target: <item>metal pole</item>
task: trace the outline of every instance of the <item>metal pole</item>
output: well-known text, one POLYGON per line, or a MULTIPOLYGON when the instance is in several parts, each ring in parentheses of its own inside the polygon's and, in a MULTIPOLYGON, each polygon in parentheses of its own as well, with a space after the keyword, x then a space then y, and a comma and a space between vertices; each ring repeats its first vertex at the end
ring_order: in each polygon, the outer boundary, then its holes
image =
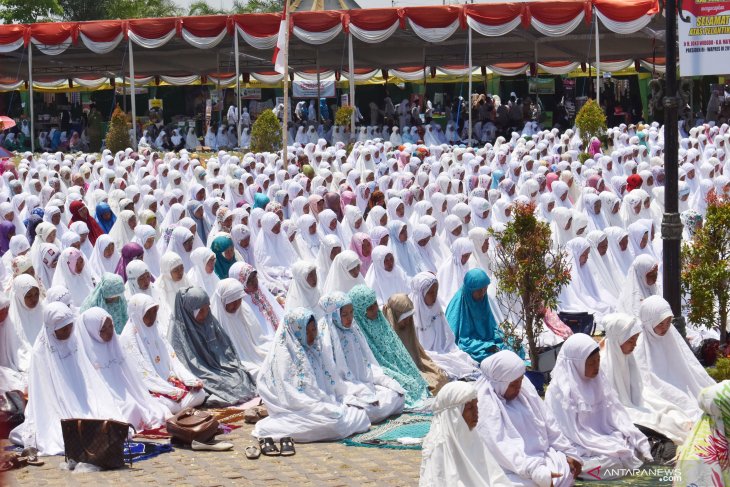
POLYGON ((220 60, 220 53, 216 53, 217 65, 217 70, 216 83, 219 100, 218 104, 219 106, 219 119, 218 128, 222 127, 222 119, 223 115, 222 113, 224 109, 225 105, 224 100, 222 95, 221 82, 220 84, 221 79, 220 60))
POLYGON ((600 107, 600 44, 598 24, 599 24, 599 20, 594 8, 595 28, 595 37, 596 59, 596 102, 600 107))
POLYGON ((321 120, 320 106, 321 94, 320 72, 319 55, 319 47, 316 50, 316 61, 317 83, 317 99, 316 104, 317 124, 319 124, 321 120))
POLYGON ((469 146, 472 146, 472 101, 472 80, 473 76, 472 74, 473 70, 472 47, 472 31, 471 27, 468 27, 468 53, 469 61, 468 84, 468 104, 469 126, 468 130, 469 146))
POLYGON ((289 110, 289 97, 288 93, 289 89, 289 68, 288 64, 289 50, 289 37, 290 15, 290 9, 288 5, 286 7, 286 15, 285 20, 286 24, 285 39, 285 48, 283 53, 284 59, 284 80, 283 91, 284 103, 282 121, 282 157, 284 165, 288 165, 288 132, 289 110))
POLYGON ((664 298, 670 303, 674 316, 673 323, 680 333, 684 336, 686 332, 684 320, 681 314, 681 255, 680 250, 682 227, 678 210, 678 115, 679 99, 677 95, 676 34, 676 0, 665 0, 666 38, 665 42, 666 54, 666 95, 663 101, 665 118, 664 123, 665 157, 665 211, 662 223, 663 253, 663 290, 664 298))
POLYGON ((33 90, 33 78, 32 55, 32 39, 28 45, 28 60, 29 80, 28 84, 29 90, 29 108, 30 120, 31 142, 31 152, 35 152, 35 143, 34 120, 34 113, 33 90))
POLYGON ((240 121, 241 117, 241 92, 240 76, 239 53, 239 46, 238 33, 236 29, 234 32, 234 44, 235 64, 236 86, 237 109, 238 113, 236 124, 237 128, 237 140, 240 148, 241 142, 241 125, 240 121))
POLYGON ((134 66, 133 47, 133 43, 130 37, 129 42, 129 67, 130 71, 131 91, 131 99, 132 121, 132 126, 135 142, 136 146, 137 125, 136 118, 136 90, 135 73, 134 66))
POLYGON ((350 105, 354 109, 352 114, 350 131, 351 137, 355 135, 356 104, 355 106, 355 80, 354 65, 353 42, 353 37, 351 31, 348 35, 349 44, 348 49, 348 67, 350 76, 349 77, 349 93, 350 105))

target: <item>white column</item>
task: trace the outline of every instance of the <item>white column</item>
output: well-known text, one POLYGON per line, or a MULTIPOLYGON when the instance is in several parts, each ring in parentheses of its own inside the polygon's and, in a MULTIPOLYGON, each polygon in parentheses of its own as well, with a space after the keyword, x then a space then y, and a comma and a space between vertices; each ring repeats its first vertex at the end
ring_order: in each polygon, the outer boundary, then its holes
POLYGON ((350 76, 349 77, 349 96, 350 106, 352 106, 354 110, 351 119, 351 128, 350 132, 351 138, 355 133, 356 106, 355 103, 355 79, 354 66, 353 43, 353 37, 351 31, 348 35, 349 46, 348 44, 348 67, 350 76))
POLYGON ((34 113, 33 90, 33 79, 32 56, 32 40, 30 40, 28 47, 28 66, 29 74, 28 72, 29 106, 30 123, 31 139, 31 152, 35 152, 35 144, 34 121, 34 113))
POLYGON ((129 45, 129 60, 130 76, 131 98, 132 126, 135 142, 136 145, 136 136, 137 132, 136 127, 136 101, 135 97, 136 93, 136 86, 134 65, 133 48, 133 43, 130 37, 128 47, 129 45))
POLYGON ((237 126, 237 139, 239 147, 241 143, 241 129, 242 131, 240 120, 242 111, 241 110, 241 97, 240 93, 241 87, 240 81, 239 48, 239 36, 237 31, 237 27, 234 27, 234 44, 235 64, 236 86, 236 94, 237 102, 238 118, 236 126, 237 126))
POLYGON ((285 20, 286 24, 285 39, 285 48, 283 53, 284 59, 284 69, 285 69, 283 81, 284 111, 282 118, 282 157, 285 168, 288 164, 288 125, 290 109, 289 108, 289 67, 288 63, 289 49, 289 41, 290 13, 290 9, 288 4, 289 0, 284 0, 287 2, 286 9, 286 16, 285 20))
POLYGON ((599 20, 594 10, 595 24, 595 33, 596 55, 596 102, 600 107, 600 45, 598 23, 599 25, 599 20))
POLYGON ((468 27, 468 53, 469 61, 468 84, 468 101, 467 105, 469 121, 468 120, 469 126, 468 131, 469 145, 472 146, 472 76, 473 69, 472 50, 472 31, 471 27, 468 27))
POLYGON ((320 73, 319 52, 319 48, 316 48, 316 62, 317 84, 317 98, 315 108, 316 106, 317 125, 321 122, 320 104, 321 94, 321 80, 320 73))

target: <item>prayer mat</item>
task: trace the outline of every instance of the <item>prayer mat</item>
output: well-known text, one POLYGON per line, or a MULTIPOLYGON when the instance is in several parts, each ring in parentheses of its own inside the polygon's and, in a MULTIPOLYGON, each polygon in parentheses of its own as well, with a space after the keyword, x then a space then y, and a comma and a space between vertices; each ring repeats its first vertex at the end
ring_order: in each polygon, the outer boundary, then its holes
POLYGON ((129 442, 125 445, 124 452, 125 458, 129 458, 131 454, 132 463, 136 463, 136 462, 149 459, 161 454, 173 451, 172 445, 164 443, 146 442, 129 442))
POLYGON ((222 424, 230 425, 232 423, 243 421, 245 413, 243 409, 232 407, 227 408, 215 409, 210 409, 206 410, 211 414, 222 424))
POLYGON ((373 426, 367 432, 355 435, 342 441, 346 446, 354 446, 376 448, 420 450, 422 441, 430 430, 432 415, 407 413, 373 426))

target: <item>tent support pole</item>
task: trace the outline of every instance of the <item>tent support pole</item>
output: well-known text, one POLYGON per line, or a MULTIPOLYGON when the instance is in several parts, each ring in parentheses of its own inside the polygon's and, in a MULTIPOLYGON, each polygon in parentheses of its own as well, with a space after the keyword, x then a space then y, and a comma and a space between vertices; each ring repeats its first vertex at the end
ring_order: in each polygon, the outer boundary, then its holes
POLYGON ((316 48, 316 61, 317 83, 317 99, 316 104, 317 124, 321 123, 321 114, 320 110, 321 90, 320 66, 319 59, 319 48, 316 48))
POLYGON ((32 40, 30 40, 28 46, 28 66, 29 74, 28 72, 29 106, 30 121, 31 143, 31 152, 35 152, 35 143, 34 120, 34 113, 33 90, 33 75, 32 52, 32 40))
POLYGON ((600 47, 599 28, 598 29, 599 20, 594 9, 595 25, 595 35, 596 57, 596 102, 600 107, 600 47))
POLYGON ((356 108, 355 101, 355 81, 354 64, 353 43, 352 34, 351 31, 348 35, 348 58, 349 80, 349 100, 350 106, 354 108, 351 119, 350 137, 354 137, 355 131, 356 108))
POLYGON ((239 45, 238 32, 234 29, 234 46, 235 64, 236 86, 236 94, 237 104, 238 120, 236 121, 238 146, 240 147, 241 141, 241 125, 240 121, 241 117, 241 90, 240 75, 239 52, 239 45))
POLYGON ((471 27, 468 27, 468 52, 469 62, 468 85, 468 101, 467 103, 469 119, 469 128, 468 132, 469 144, 470 148, 472 145, 472 94, 473 70, 472 47, 472 31, 471 27))
POLYGON ((285 21, 286 25, 285 38, 285 43, 283 55, 284 61, 283 96, 282 133, 282 158, 285 168, 288 164, 288 127, 290 110, 289 107, 289 67, 288 63, 289 49, 289 41, 290 13, 290 9, 288 4, 289 0, 284 0, 288 3, 285 7, 286 13, 285 21))
POLYGON ((133 137, 135 142, 132 144, 136 146, 137 131, 136 110, 136 101, 135 97, 136 93, 135 76, 134 64, 133 49, 133 43, 130 37, 129 41, 129 68, 130 72, 131 92, 131 100, 132 122, 133 137))

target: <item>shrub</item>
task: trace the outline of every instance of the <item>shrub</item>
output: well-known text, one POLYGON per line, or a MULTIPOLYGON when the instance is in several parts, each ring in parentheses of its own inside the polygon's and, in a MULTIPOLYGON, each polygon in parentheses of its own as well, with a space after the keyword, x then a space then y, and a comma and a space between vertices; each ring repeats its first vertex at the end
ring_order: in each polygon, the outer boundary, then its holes
POLYGON ((707 199, 707 210, 702 228, 697 230, 691 243, 683 245, 682 288, 689 297, 689 319, 692 323, 709 328, 719 327, 721 345, 727 344, 727 333, 728 315, 730 311, 730 199, 727 195, 717 196, 711 191, 707 199))
POLYGON ((117 104, 117 106, 112 114, 107 134, 105 139, 106 147, 113 153, 127 149, 130 145, 129 125, 127 121, 126 113, 117 104))
POLYGON ((335 117, 335 125, 339 125, 345 127, 348 132, 351 125, 351 121, 354 110, 353 106, 341 106, 337 111, 335 117))
POLYGON ((505 342, 513 345, 517 354, 525 337, 527 340, 532 368, 538 370, 538 353, 537 338, 543 330, 544 309, 555 309, 561 289, 570 282, 570 269, 565 252, 553 250, 551 243, 551 231, 548 224, 537 220, 534 214, 535 206, 531 204, 516 204, 513 209, 513 218, 502 232, 490 231, 497 243, 492 272, 499 283, 497 289, 497 301, 501 309, 510 311, 505 321, 500 325, 505 335, 505 342), (514 323, 508 320, 514 319, 514 323))
POLYGON ((254 123, 251 130, 251 143, 250 150, 253 152, 275 152, 281 147, 282 141, 282 135, 280 122, 272 110, 266 110, 260 114, 254 123))
POLYGON ((580 132, 580 136, 583 143, 584 150, 588 148, 590 140, 594 136, 600 139, 605 133, 607 128, 606 121, 606 116, 600 106, 594 100, 589 99, 578 112, 575 123, 580 132))
POLYGON ((715 380, 719 382, 730 379, 730 358, 719 358, 716 363, 714 367, 710 367, 706 368, 707 373, 715 380))

